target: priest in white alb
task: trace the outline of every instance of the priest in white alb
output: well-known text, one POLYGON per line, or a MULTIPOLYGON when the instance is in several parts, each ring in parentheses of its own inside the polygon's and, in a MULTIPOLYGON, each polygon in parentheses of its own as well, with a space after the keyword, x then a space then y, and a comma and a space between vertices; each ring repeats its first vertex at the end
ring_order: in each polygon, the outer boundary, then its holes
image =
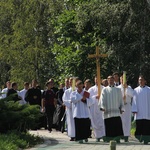
POLYGON ((134 89, 134 93, 132 107, 132 111, 134 114, 134 118, 136 122, 136 126, 135 137, 141 142, 145 141, 144 142, 144 144, 148 144, 149 141, 150 143, 150 89, 147 85, 146 87, 146 81, 144 77, 144 76, 140 75, 138 80, 139 84, 139 86, 138 87, 134 89))
POLYGON ((121 89, 122 95, 124 102, 124 111, 125 109, 124 113, 122 113, 121 117, 122 121, 124 136, 125 143, 126 142, 128 142, 128 137, 130 136, 131 124, 131 106, 133 95, 133 89, 129 86, 128 86, 126 82, 127 81, 123 82, 123 76, 120 77, 120 82, 121 84, 117 87, 121 89))
POLYGON ((70 138, 71 138, 70 141, 74 141, 75 139, 75 125, 74 121, 73 114, 72 106, 71 97, 70 97, 73 90, 72 88, 72 84, 73 78, 70 78, 69 81, 70 88, 66 90, 65 91, 62 98, 63 102, 66 107, 66 112, 67 126, 67 133, 70 138))
MULTIPOLYGON (((99 142, 102 137, 105 136, 105 133, 104 120, 102 116, 102 113, 99 108, 98 103, 99 99, 98 92, 98 88, 97 77, 95 77, 95 85, 91 87, 88 91, 90 93, 90 97, 93 101, 92 105, 89 107, 90 111, 91 118, 91 122, 94 134, 95 137, 97 142, 99 142)), ((101 85, 101 89, 103 88, 101 85)))
POLYGON ((108 76, 107 81, 108 79, 108 86, 102 89, 102 90, 99 103, 100 107, 100 108, 103 112, 105 128, 106 137, 103 139, 107 142, 108 142, 113 139, 117 141, 117 143, 120 143, 120 138, 122 138, 123 134, 123 130, 122 126, 121 115, 124 111, 123 105, 124 107, 123 101, 122 94, 120 89, 114 86, 114 80, 113 76, 108 76))

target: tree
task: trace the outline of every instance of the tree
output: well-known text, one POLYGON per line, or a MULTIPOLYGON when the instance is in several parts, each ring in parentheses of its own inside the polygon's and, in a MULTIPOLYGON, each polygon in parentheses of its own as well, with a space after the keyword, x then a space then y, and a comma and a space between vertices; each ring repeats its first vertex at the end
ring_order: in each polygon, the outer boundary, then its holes
POLYGON ((53 0, 39 0, 35 1, 33 0, 29 1, 25 0, 10 0, 6 1, 2 0, 0 3, 1 4, 0 17, 1 20, 0 25, 1 28, 0 33, 0 61, 5 63, 8 67, 5 72, 10 73, 10 79, 19 81, 20 84, 24 81, 29 81, 33 78, 37 78, 42 84, 51 77, 55 78, 58 81, 67 76, 79 76, 83 81, 86 78, 93 78, 95 74, 95 61, 90 60, 86 57, 90 54, 95 53, 95 47, 99 44, 102 53, 107 53, 109 57, 100 61, 102 70, 102 78, 106 78, 110 74, 115 71, 122 73, 124 70, 128 72, 129 82, 136 87, 138 75, 143 72, 148 77, 149 71, 149 63, 150 55, 149 57, 150 36, 149 29, 150 25, 149 0, 140 0, 90 0, 86 1, 82 0, 59 0, 61 1, 53 0))
POLYGON ((3 29, 0 34, 1 36, 1 40, 2 46, 0 47, 1 51, 1 61, 7 61, 11 68, 10 67, 11 80, 15 80, 19 83, 23 83, 25 81, 31 81, 31 79, 36 78, 40 81, 45 81, 49 76, 53 74, 52 69, 55 69, 55 63, 53 60, 53 55, 50 50, 51 48, 50 43, 51 45, 50 36, 51 32, 52 32, 48 22, 50 13, 49 9, 52 4, 44 1, 35 1, 31 0, 30 2, 25 0, 25 1, 10 0, 6 2, 2 1, 1 3, 2 9, 2 21, 1 26, 3 29), (8 24, 8 27, 5 27, 5 24, 8 24))

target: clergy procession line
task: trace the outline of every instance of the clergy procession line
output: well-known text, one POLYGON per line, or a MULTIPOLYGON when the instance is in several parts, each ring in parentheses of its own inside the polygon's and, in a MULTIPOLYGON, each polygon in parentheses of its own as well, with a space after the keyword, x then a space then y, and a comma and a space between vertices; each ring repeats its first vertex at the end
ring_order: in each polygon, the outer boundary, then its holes
POLYGON ((79 143, 88 142, 88 138, 91 137, 92 131, 93 131, 96 141, 99 142, 102 138, 104 142, 109 142, 110 140, 114 140, 118 143, 120 143, 120 139, 124 139, 125 142, 129 142, 128 137, 130 136, 131 124, 131 118, 133 113, 136 126, 135 137, 141 142, 147 145, 150 140, 150 88, 146 84, 146 80, 144 76, 140 75, 138 81, 139 86, 133 90, 124 80, 123 76, 119 77, 119 73, 115 73, 107 77, 107 79, 102 80, 101 87, 101 95, 98 95, 98 89, 97 76, 94 80, 96 85, 91 86, 91 80, 89 79, 85 80, 84 84, 79 78, 65 78, 65 85, 61 84, 59 89, 54 86, 54 80, 50 79, 46 84, 46 90, 41 90, 36 80, 32 80, 31 88, 29 83, 27 81, 24 85, 24 89, 20 91, 17 90, 17 83, 8 81, 6 84, 6 88, 2 90, 1 98, 5 98, 15 93, 17 94, 13 97, 14 102, 19 101, 21 105, 28 103, 31 105, 40 105, 41 111, 44 115, 40 119, 36 129, 43 127, 52 133, 52 128, 63 132, 67 129, 67 134, 70 138, 70 141, 78 141, 79 143))

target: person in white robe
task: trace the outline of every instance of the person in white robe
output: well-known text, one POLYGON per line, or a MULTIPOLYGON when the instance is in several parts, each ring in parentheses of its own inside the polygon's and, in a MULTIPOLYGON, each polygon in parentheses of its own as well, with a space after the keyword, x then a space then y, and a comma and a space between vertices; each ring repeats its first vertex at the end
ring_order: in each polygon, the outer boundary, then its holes
POLYGON ((75 126, 72 110, 72 105, 70 96, 72 92, 72 84, 73 78, 70 78, 69 80, 70 88, 66 90, 65 91, 62 98, 63 102, 66 107, 66 114, 67 128, 67 133, 70 138, 71 138, 70 141, 74 141, 75 139, 75 126))
MULTIPOLYGON (((84 90, 88 92, 89 88, 90 89, 92 85, 92 83, 90 79, 86 79, 84 82, 84 90)), ((92 125, 89 132, 89 138, 92 138, 92 125)))
MULTIPOLYGON (((102 113, 102 111, 100 111, 98 104, 99 99, 98 92, 97 79, 95 76, 95 85, 91 87, 88 91, 90 93, 90 97, 93 101, 92 105, 88 108, 90 109, 91 121, 92 127, 94 130, 93 129, 94 135, 95 137, 97 142, 99 142, 102 137, 105 136, 105 130, 104 121, 102 113)), ((101 91, 103 87, 101 85, 101 91)))
POLYGON ((148 144, 149 141, 150 143, 150 89, 147 85, 146 87, 146 81, 144 77, 144 76, 140 75, 138 80, 139 84, 139 86, 138 87, 134 89, 134 93, 132 107, 132 111, 134 114, 134 118, 136 122, 136 126, 135 137, 141 142, 145 141, 144 142, 144 144, 148 144))
POLYGON ((113 76, 114 80, 114 84, 115 86, 119 86, 120 84, 119 77, 119 73, 118 72, 114 72, 112 76, 113 76))
POLYGON ((84 90, 86 91, 90 90, 88 89, 91 88, 91 84, 92 84, 90 79, 86 79, 84 83, 84 90))
POLYGON ((107 79, 103 79, 102 81, 102 85, 105 87, 109 86, 108 85, 108 83, 107 79))
POLYGON ((76 141, 79 141, 79 143, 83 143, 83 140, 85 140, 85 142, 88 142, 89 133, 90 129, 90 116, 89 107, 91 104, 92 100, 91 100, 89 95, 91 94, 84 90, 83 89, 83 85, 82 81, 78 80, 76 83, 76 85, 77 89, 71 93, 71 101, 73 105, 73 116, 75 123, 75 137, 76 141))
POLYGON ((101 94, 99 104, 100 108, 103 112, 104 121, 105 125, 105 129, 106 137, 103 139, 107 142, 108 142, 113 139, 114 141, 115 139, 117 143, 120 143, 120 138, 122 138, 123 134, 122 123, 121 119, 121 115, 124 111, 123 105, 124 107, 123 101, 122 94, 120 89, 114 86, 114 80, 113 76, 108 76, 108 83, 109 85, 107 87, 103 88, 101 94))
POLYGON ((0 92, 2 93, 1 98, 6 98, 6 96, 9 88, 10 90, 11 86, 11 82, 9 81, 8 81, 6 83, 6 88, 5 88, 0 92))
POLYGON ((122 95, 124 102, 124 108, 125 112, 124 113, 123 112, 121 116, 123 128, 124 138, 125 142, 128 142, 128 137, 130 136, 131 124, 131 116, 132 118, 131 111, 131 106, 133 95, 133 90, 129 85, 128 87, 127 83, 123 83, 123 76, 120 77, 120 83, 122 84, 117 87, 120 88, 122 93, 122 95))
POLYGON ((21 103, 19 104, 23 104, 22 105, 27 103, 25 100, 25 95, 27 91, 29 88, 29 84, 30 83, 26 82, 24 84, 24 89, 19 92, 18 91, 18 95, 23 99, 19 101, 21 103))
POLYGON ((70 88, 69 82, 69 78, 65 78, 65 86, 63 88, 64 91, 70 88))

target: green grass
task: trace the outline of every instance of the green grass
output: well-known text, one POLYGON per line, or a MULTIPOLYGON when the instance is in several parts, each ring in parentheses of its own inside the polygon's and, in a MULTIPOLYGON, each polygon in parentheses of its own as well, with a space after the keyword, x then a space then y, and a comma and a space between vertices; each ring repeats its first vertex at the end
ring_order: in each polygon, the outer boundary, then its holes
POLYGON ((21 133, 15 131, 5 134, 0 134, 0 150, 18 150, 20 147, 20 149, 24 149, 27 148, 32 147, 37 144, 43 143, 43 139, 40 138, 40 137, 32 135, 28 133, 21 133))

